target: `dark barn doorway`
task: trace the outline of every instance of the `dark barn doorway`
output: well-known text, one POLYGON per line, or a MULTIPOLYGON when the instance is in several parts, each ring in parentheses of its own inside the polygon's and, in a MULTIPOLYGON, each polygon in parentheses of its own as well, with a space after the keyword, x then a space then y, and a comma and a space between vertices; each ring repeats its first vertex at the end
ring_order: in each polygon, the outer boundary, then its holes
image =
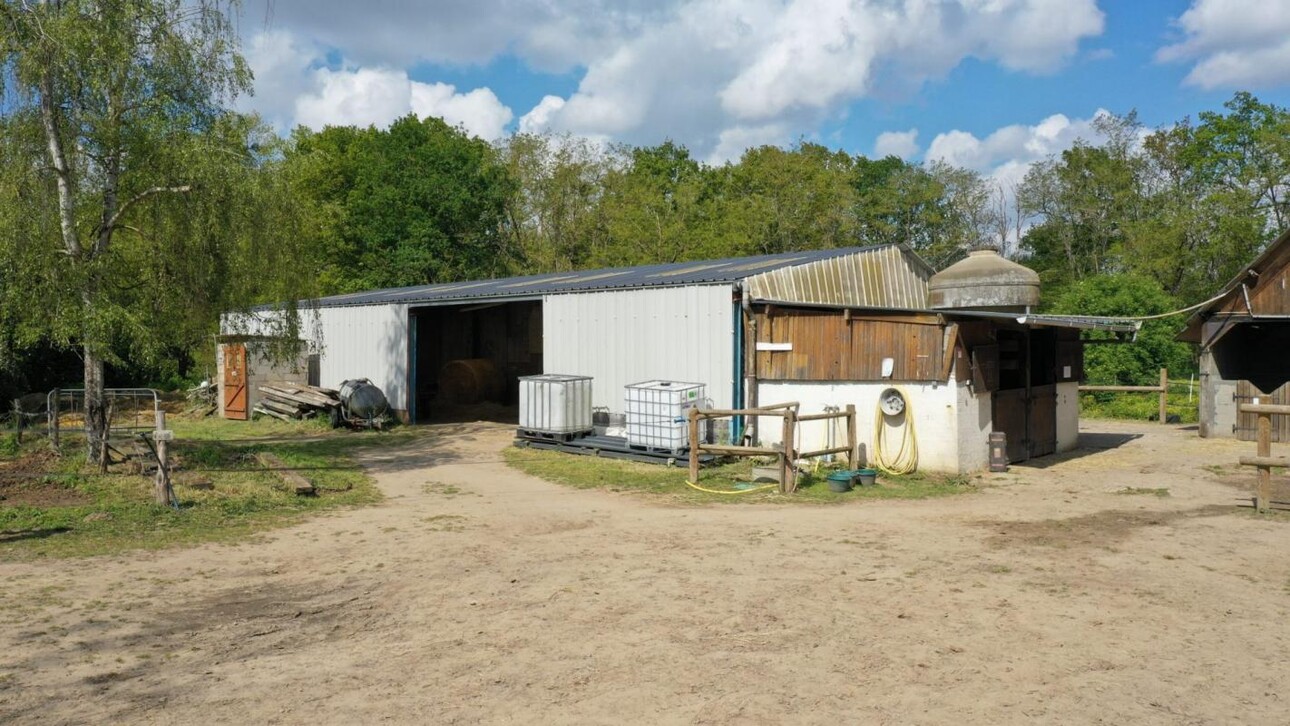
POLYGON ((1012 330, 1002 329, 997 331, 999 387, 993 393, 992 413, 995 431, 1003 431, 1006 436, 1008 458, 1012 463, 1054 453, 1057 445, 1057 338, 1053 330, 1037 329, 1012 330))
POLYGON ((485 420, 514 424, 518 419, 518 377, 542 373, 542 309, 541 300, 419 307, 410 309, 409 384, 413 406, 410 415, 415 422, 435 422, 485 420))

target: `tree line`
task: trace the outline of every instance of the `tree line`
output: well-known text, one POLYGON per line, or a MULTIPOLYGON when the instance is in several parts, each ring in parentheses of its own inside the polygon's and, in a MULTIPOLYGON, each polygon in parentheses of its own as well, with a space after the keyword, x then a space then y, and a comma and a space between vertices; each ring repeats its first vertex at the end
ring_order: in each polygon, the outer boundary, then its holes
MULTIPOLYGON (((705 164, 673 140, 650 146, 608 144, 572 136, 517 134, 490 144, 436 118, 403 117, 384 127, 299 128, 284 137, 232 104, 253 85, 230 22, 235 5, 217 0, 65 0, 0 3, 0 160, 0 394, 83 380, 96 385, 199 378, 208 366, 220 312, 369 289, 511 275, 887 243, 906 243, 940 269, 978 245, 993 244, 1040 272, 1049 311, 1115 315, 1155 314, 1204 299, 1237 272, 1290 220, 1290 111, 1239 92, 1223 107, 1152 131, 1131 113, 1097 119, 1098 136, 1038 163, 1012 189, 967 168, 848 153, 810 141, 752 148, 728 163, 705 164)), ((1171 342, 1177 319, 1151 324, 1132 353, 1097 345, 1101 376, 1128 383, 1158 365, 1190 366, 1188 350, 1171 342)))

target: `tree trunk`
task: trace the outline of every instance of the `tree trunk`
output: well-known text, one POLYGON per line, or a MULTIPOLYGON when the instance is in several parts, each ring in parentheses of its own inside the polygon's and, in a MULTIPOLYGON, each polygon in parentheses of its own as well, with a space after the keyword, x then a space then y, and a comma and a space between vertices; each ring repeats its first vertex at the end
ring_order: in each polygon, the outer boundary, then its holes
POLYGON ((104 360, 86 344, 83 348, 84 370, 84 380, 85 428, 89 461, 95 461, 100 454, 102 444, 107 435, 108 429, 107 411, 104 398, 104 360))

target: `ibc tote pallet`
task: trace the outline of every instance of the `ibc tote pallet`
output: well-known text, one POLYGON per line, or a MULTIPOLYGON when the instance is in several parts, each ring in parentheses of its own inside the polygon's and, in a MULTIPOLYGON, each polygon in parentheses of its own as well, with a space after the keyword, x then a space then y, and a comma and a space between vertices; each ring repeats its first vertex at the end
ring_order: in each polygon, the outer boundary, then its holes
MULTIPOLYGON (((646 463, 666 464, 672 466, 686 457, 687 452, 683 451, 678 453, 668 451, 644 449, 629 446, 625 437, 595 436, 587 436, 567 441, 516 438, 514 443, 516 447, 550 450, 573 454, 638 461, 646 463)), ((700 465, 711 464, 717 457, 710 454, 700 455, 700 465)))
POLYGON ((516 435, 516 440, 530 440, 564 442, 568 442, 585 436, 591 432, 590 430, 575 432, 558 433, 518 428, 516 435))

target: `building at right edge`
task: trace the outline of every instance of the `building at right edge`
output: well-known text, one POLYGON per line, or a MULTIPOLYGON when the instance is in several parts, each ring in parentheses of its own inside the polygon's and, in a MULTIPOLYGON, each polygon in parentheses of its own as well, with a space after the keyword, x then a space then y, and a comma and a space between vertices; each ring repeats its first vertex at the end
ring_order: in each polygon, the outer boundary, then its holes
MULTIPOLYGON (((1255 414, 1240 414, 1238 408, 1241 403, 1290 404, 1290 297, 1290 231, 1282 233, 1272 244, 1205 305, 1192 314, 1178 340, 1199 344, 1200 391, 1199 406, 1199 432, 1202 437, 1235 437, 1242 440, 1255 440, 1255 414)), ((1274 417, 1272 435, 1275 442, 1290 442, 1290 417, 1274 417)))

